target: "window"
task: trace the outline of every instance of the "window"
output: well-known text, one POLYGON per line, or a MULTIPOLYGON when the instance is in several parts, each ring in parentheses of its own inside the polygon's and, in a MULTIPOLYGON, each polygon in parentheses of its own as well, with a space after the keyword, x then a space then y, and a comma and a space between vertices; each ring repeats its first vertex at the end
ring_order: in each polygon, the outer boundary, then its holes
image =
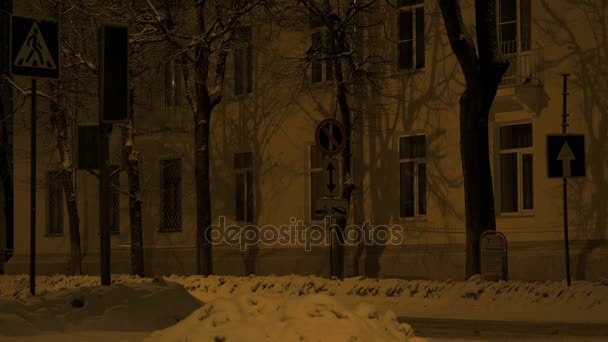
POLYGON ((174 60, 171 60, 165 64, 165 104, 167 109, 173 108, 182 105, 183 99, 185 95, 184 92, 183 76, 182 69, 181 65, 174 60))
POLYGON ((181 159, 165 159, 160 161, 161 175, 161 231, 181 231, 182 221, 181 192, 181 159))
POLYGON ((252 93, 253 81, 253 57, 251 41, 252 41, 252 28, 249 26, 239 28, 236 32, 237 40, 239 45, 234 50, 234 60, 235 84, 234 95, 244 95, 252 93))
POLYGON ((414 136, 402 137, 399 140, 400 168, 400 217, 411 217, 422 216, 426 214, 426 160, 425 135, 414 136))
POLYGON ((236 220, 251 223, 253 223, 254 218, 253 187, 253 168, 252 153, 234 153, 235 186, 236 190, 235 195, 235 216, 236 220))
POLYGON ((320 215, 316 214, 316 202, 321 196, 323 184, 322 154, 319 148, 315 145, 310 145, 310 166, 309 164, 310 172, 310 210, 311 214, 310 219, 313 221, 319 220, 323 220, 324 215, 320 215))
POLYGON ((417 69, 424 68, 425 64, 425 47, 424 0, 398 0, 399 9, 398 18, 398 63, 399 69, 417 69))
POLYGON ((500 200, 502 213, 511 213, 524 211, 533 209, 533 166, 532 143, 532 124, 518 124, 500 127, 500 200))
POLYGON ((329 55, 324 52, 328 47, 328 34, 324 31, 311 32, 311 45, 313 56, 311 63, 311 79, 312 83, 317 83, 325 81, 329 81, 333 79, 333 69, 332 62, 329 55))
POLYGON ((52 236, 56 236, 63 235, 64 226, 63 228, 64 221, 63 214, 64 214, 63 203, 63 196, 62 179, 63 175, 61 171, 53 171, 47 173, 47 207, 48 211, 47 216, 47 235, 52 236))
POLYGON ((524 51, 529 51, 531 48, 531 0, 498 0, 498 28, 499 40, 503 53, 508 54, 512 54, 524 51))
POLYGON ((110 212, 110 233, 120 233, 120 168, 116 165, 109 166, 110 174, 109 178, 110 182, 110 206, 109 204, 110 212))

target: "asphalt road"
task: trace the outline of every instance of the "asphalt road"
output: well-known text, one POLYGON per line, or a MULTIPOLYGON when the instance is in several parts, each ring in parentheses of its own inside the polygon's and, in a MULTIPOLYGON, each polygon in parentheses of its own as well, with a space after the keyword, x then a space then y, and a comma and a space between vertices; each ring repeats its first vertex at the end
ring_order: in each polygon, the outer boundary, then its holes
POLYGON ((398 320, 412 325, 417 336, 435 338, 496 340, 505 340, 505 338, 522 338, 534 340, 545 339, 554 341, 559 339, 565 341, 564 337, 571 336, 577 340, 602 341, 608 341, 608 324, 582 323, 540 322, 512 321, 474 320, 446 319, 407 317, 399 317, 398 320))

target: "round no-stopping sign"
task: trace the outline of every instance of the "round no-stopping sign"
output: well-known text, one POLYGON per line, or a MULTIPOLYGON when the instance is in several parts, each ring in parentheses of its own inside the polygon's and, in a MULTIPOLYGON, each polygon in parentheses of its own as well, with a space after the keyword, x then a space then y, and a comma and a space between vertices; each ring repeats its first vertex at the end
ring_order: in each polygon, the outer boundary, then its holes
POLYGON ((319 123, 316 129, 315 136, 315 140, 317 145, 323 153, 329 156, 339 154, 344 149, 345 141, 346 143, 345 129, 343 125, 340 121, 333 119, 325 119, 319 123))

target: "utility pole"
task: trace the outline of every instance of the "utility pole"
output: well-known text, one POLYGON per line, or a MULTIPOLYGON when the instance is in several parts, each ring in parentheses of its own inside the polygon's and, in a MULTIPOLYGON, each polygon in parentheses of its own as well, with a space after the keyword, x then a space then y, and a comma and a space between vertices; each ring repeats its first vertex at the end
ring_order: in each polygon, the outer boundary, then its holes
MULTIPOLYGON (((569 253, 568 219, 568 189, 567 178, 570 174, 566 174, 566 170, 564 170, 564 174, 562 179, 563 201, 563 210, 564 232, 565 255, 567 284, 569 287, 571 284, 570 260, 569 253)), ((569 94, 567 91, 567 83, 569 74, 565 73, 566 74, 562 74, 563 78, 563 90, 562 94, 563 98, 562 129, 562 134, 565 136, 567 133, 568 122, 567 103, 567 97, 569 94)))

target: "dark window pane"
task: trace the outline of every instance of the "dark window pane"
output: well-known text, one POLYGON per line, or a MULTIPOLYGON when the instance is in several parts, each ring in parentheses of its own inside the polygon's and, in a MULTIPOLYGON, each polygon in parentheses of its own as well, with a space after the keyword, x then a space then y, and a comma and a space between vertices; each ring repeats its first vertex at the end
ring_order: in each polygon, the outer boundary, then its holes
POLYGON ((322 166, 322 154, 320 150, 317 146, 318 145, 311 145, 310 148, 310 167, 314 169, 315 168, 321 168, 322 166))
POLYGON ((247 93, 252 93, 253 81, 253 56, 252 47, 248 47, 247 50, 247 67, 246 65, 247 71, 247 93))
MULTIPOLYGON (((333 78, 333 66, 332 61, 328 59, 328 60, 325 61, 325 80, 332 80, 333 78)), ((325 42, 325 48, 327 49, 331 46, 329 40, 329 36, 327 36, 325 42)), ((327 55, 324 56, 328 57, 327 55)))
POLYGON ((500 14, 499 19, 501 23, 504 22, 515 21, 516 19, 516 11, 517 7, 516 6, 517 0, 500 0, 499 2, 499 6, 500 14))
POLYGON ((533 161, 532 154, 522 154, 522 168, 523 202, 523 209, 533 209, 533 161))
POLYGON ((242 48, 238 48, 234 50, 234 55, 235 85, 235 89, 234 91, 235 95, 239 95, 243 94, 243 88, 244 84, 243 79, 244 52, 242 48))
POLYGON ((47 231, 48 235, 59 235, 63 234, 63 200, 61 172, 49 172, 47 177, 48 181, 47 190, 48 197, 47 201, 48 205, 47 221, 47 231))
POLYGON ((413 162, 406 162, 404 163, 400 163, 400 217, 410 217, 414 216, 414 166, 413 162))
POLYGON ((502 47, 504 53, 508 54, 517 52, 517 46, 516 42, 517 38, 517 23, 514 22, 512 23, 501 24, 499 33, 500 35, 500 40, 502 47))
POLYGON ((234 156, 234 168, 236 169, 251 168, 252 166, 252 153, 250 152, 246 152, 244 153, 235 153, 234 156))
POLYGON ((182 68, 180 64, 178 63, 174 63, 174 76, 173 78, 174 82, 173 97, 174 105, 178 106, 181 104, 181 100, 183 95, 182 86, 183 81, 182 76, 182 68))
POLYGON ((253 180, 253 172, 249 170, 246 174, 246 188, 247 194, 246 192, 247 198, 246 197, 247 210, 247 222, 252 223, 254 222, 254 203, 253 180))
POLYGON ((520 25, 521 49, 523 51, 529 51, 531 48, 531 0, 520 0, 520 13, 521 27, 520 25))
POLYGON ((517 204, 518 200, 517 164, 517 153, 500 154, 501 172, 501 212, 516 212, 518 208, 517 204))
POLYGON ((426 163, 419 163, 418 166, 418 211, 420 215, 425 215, 426 213, 426 163))
POLYGON ((406 42, 402 42, 398 44, 399 50, 399 69, 413 69, 413 41, 408 41, 406 42))
POLYGON ((242 172, 235 175, 235 184, 236 188, 235 197, 235 212, 236 220, 244 221, 245 217, 245 176, 242 172))
POLYGON ((309 26, 311 29, 323 26, 323 21, 322 21, 321 17, 317 16, 311 9, 309 12, 309 26))
POLYGON ((532 147, 532 124, 518 124, 514 125, 504 126, 500 128, 500 148, 503 149, 519 148, 532 147))
POLYGON ((167 230, 176 231, 181 229, 181 159, 169 159, 167 160, 161 160, 161 193, 162 213, 161 230, 167 230))
POLYGON ((401 137, 399 143, 400 155, 400 159, 415 158, 425 158, 425 138, 424 134, 419 136, 401 137))
POLYGON ((174 83, 173 76, 172 63, 168 61, 165 65, 165 100, 166 106, 172 106, 173 104, 173 89, 174 83))
POLYGON ((322 39, 322 35, 319 31, 315 33, 311 34, 311 43, 314 54, 311 64, 312 71, 312 75, 311 75, 313 83, 320 82, 322 81, 322 62, 318 59, 321 55, 319 50, 321 49, 322 39))
POLYGON ((425 31, 424 12, 424 8, 417 8, 416 11, 416 68, 424 68, 425 64, 425 31))
POLYGON ((97 169, 99 160, 98 159, 99 154, 98 139, 99 129, 98 125, 78 125, 78 167, 81 169, 97 169))
POLYGON ((398 24, 399 28, 398 33, 398 40, 400 41, 409 40, 413 39, 413 18, 411 9, 406 11, 400 11, 399 13, 398 24))

